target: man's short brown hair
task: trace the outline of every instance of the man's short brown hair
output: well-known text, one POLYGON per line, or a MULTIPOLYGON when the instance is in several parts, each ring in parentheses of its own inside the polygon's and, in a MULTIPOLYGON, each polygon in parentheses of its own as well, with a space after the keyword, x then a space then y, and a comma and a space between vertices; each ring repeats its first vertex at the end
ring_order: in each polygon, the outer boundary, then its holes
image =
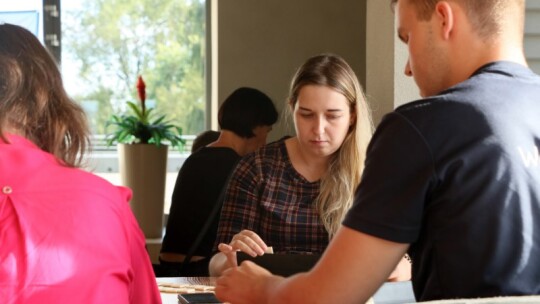
MULTIPOLYGON (((516 7, 523 13, 520 17, 519 23, 524 21, 524 12, 525 0, 446 0, 449 2, 453 2, 457 3, 463 7, 473 27, 478 33, 480 37, 488 39, 501 32, 505 18, 505 13, 509 8, 516 7)), ((399 1, 407 1, 416 7, 417 16, 419 20, 426 21, 430 20, 436 5, 440 0, 400 0, 399 1)), ((398 0, 390 0, 393 8, 398 0)))
MULTIPOLYGON (((440 1, 441 0, 412 0, 414 1, 410 1, 416 8, 417 14, 418 19, 424 21, 430 20, 435 7, 436 3, 440 1)), ((391 5, 393 9, 399 0, 391 0, 391 5)), ((404 1, 408 1, 410 0, 401 0, 404 1)))

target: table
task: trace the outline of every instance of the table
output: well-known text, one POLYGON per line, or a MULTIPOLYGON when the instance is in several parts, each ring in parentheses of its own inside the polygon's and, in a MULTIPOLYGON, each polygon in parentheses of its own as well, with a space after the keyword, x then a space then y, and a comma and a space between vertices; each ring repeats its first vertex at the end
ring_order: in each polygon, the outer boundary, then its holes
MULTIPOLYGON (((382 285, 372 298, 372 301, 376 304, 392 304, 415 303, 414 295, 412 291, 412 285, 410 281, 404 282, 388 282, 382 285)), ((521 303, 525 304, 540 303, 540 296, 522 296, 518 297, 502 297, 478 299, 463 299, 421 302, 428 304, 496 304, 508 304, 521 303)), ((215 286, 215 277, 170 277, 168 278, 157 278, 158 284, 166 282, 185 285, 198 285, 215 286)), ((177 294, 167 293, 161 293, 163 304, 178 304, 177 294)))
MULTIPOLYGON (((171 283, 183 285, 197 285, 214 286, 216 278, 214 277, 160 277, 156 279, 158 285, 161 283, 171 283)), ((178 304, 177 295, 176 293, 169 293, 161 292, 161 297, 163 304, 178 304)))
MULTIPOLYGON (((385 304, 408 303, 415 303, 414 295, 412 291, 412 286, 410 281, 405 282, 387 282, 379 289, 373 297, 374 304, 385 304)), ((184 285, 199 285, 214 286, 216 278, 214 277, 165 277, 156 279, 158 283, 172 283, 184 285)), ((173 293, 161 293, 163 304, 178 304, 177 294, 173 293)))

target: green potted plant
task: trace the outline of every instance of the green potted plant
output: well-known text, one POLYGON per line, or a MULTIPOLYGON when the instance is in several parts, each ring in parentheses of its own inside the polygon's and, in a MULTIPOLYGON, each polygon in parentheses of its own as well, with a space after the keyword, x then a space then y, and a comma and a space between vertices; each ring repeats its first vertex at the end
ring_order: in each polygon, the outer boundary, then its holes
POLYGON ((181 137, 182 133, 182 128, 171 123, 165 120, 165 114, 154 118, 153 109, 146 108, 146 86, 142 76, 138 76, 137 89, 140 102, 139 104, 130 101, 126 102, 132 114, 113 115, 111 121, 108 122, 107 126, 116 126, 115 130, 107 138, 107 144, 111 145, 116 143, 133 144, 139 143, 144 144, 153 144, 157 146, 162 145, 165 141, 169 142, 172 147, 182 148, 185 144, 185 140, 181 137))
POLYGON ((166 120, 164 115, 158 116, 154 114, 154 109, 146 108, 146 84, 140 75, 137 82, 137 88, 140 104, 128 101, 128 109, 131 113, 119 115, 113 115, 107 126, 114 126, 113 132, 107 136, 107 144, 111 145, 116 143, 118 147, 119 168, 122 184, 132 189, 133 195, 130 204, 134 214, 146 238, 162 238, 164 202, 168 147, 168 145, 182 149, 186 141, 181 137, 182 129, 166 120))

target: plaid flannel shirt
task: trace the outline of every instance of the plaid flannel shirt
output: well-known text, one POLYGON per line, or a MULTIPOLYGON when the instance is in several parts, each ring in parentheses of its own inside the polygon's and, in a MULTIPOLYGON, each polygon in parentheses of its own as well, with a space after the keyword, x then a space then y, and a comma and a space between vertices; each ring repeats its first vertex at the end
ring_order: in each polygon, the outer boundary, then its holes
POLYGON ((313 203, 320 190, 320 181, 309 182, 294 169, 288 155, 284 139, 278 141, 265 146, 257 151, 244 157, 239 163, 230 179, 225 196, 218 228, 217 239, 213 249, 217 250, 218 243, 230 243, 233 236, 244 229, 248 229, 257 233, 268 246, 272 246, 275 253, 307 252, 316 253, 322 253, 329 243, 328 234, 320 220, 319 215, 313 203))

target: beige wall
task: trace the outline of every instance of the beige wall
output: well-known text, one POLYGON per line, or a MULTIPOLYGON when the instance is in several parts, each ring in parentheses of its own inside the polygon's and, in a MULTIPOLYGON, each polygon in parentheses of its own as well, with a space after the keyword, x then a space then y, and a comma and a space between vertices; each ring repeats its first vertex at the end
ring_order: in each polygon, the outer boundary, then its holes
POLYGON ((392 110, 396 107, 407 102, 420 98, 418 91, 413 79, 404 75, 404 68, 408 58, 406 47, 397 37, 394 21, 394 15, 390 9, 389 1, 385 0, 367 0, 367 13, 366 26, 367 30, 366 39, 366 95, 371 104, 375 124, 377 124, 384 115, 392 110))
MULTIPOLYGON (((365 20, 366 2, 355 0, 242 0, 212 0, 212 6, 213 28, 217 30, 217 36, 212 37, 212 48, 214 61, 212 71, 217 74, 211 87, 218 92, 213 96, 214 102, 220 103, 236 88, 242 86, 251 86, 262 90, 272 98, 281 113, 287 94, 290 80, 294 72, 308 57, 324 52, 332 52, 343 56, 357 73, 361 82, 365 83, 365 20)), ((269 140, 275 140, 286 134, 293 135, 293 129, 284 125, 282 117, 270 135, 269 140)), ((216 129, 218 125, 214 122, 212 128, 216 129)))
MULTIPOLYGON (((207 76, 207 89, 209 93, 206 111, 207 128, 218 130, 216 114, 219 104, 238 86, 253 86, 266 92, 275 102, 281 112, 291 77, 296 68, 308 57, 323 52, 334 52, 343 56, 355 70, 364 88, 373 113, 376 126, 384 115, 400 105, 421 98, 413 79, 403 74, 408 55, 405 45, 397 39, 394 16, 390 9, 389 0, 207 0, 207 76)), ((540 0, 528 0, 526 4, 525 51, 530 68, 540 75, 540 0)), ((282 118, 269 137, 273 140, 293 132, 291 127, 285 127, 282 118)))
POLYGON ((526 3, 527 10, 526 13, 525 36, 525 52, 527 57, 528 63, 532 70, 539 74, 540 74, 540 0, 527 0, 526 3))

